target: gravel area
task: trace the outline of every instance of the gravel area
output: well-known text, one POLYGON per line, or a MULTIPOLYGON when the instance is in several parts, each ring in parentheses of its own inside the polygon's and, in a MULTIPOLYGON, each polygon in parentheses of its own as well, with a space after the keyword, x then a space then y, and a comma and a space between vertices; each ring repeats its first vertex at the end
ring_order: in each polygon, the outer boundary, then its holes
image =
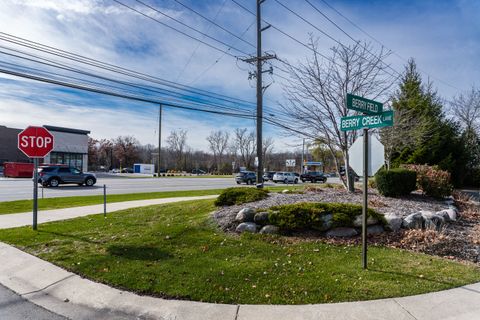
MULTIPOLYGON (((235 228, 236 224, 234 221, 236 214, 243 208, 248 207, 258 209, 266 209, 273 206, 301 202, 328 202, 349 203, 362 204, 363 198, 362 192, 350 193, 340 189, 330 189, 326 188, 313 192, 308 192, 300 194, 295 194, 271 193, 266 199, 255 202, 225 207, 221 208, 212 215, 223 230, 230 231, 235 228)), ((445 202, 437 200, 414 193, 408 197, 398 198, 388 198, 380 195, 374 191, 370 191, 368 197, 369 203, 369 207, 374 209, 381 213, 393 213, 399 216, 404 217, 410 214, 421 210, 434 211, 438 211, 448 208, 445 202)))

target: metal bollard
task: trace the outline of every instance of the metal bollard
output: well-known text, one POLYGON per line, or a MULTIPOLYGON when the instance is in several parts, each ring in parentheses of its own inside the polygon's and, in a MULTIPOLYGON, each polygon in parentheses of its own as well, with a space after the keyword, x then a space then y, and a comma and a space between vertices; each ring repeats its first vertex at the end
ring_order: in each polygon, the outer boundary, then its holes
POLYGON ((106 202, 107 204, 106 199, 106 186, 104 183, 103 188, 104 204, 104 218, 106 218, 106 202))

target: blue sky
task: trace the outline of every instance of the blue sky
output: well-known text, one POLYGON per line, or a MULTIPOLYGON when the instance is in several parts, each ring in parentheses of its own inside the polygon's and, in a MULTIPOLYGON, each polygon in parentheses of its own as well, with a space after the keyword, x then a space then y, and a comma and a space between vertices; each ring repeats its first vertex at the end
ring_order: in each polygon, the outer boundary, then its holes
MULTIPOLYGON (((251 66, 185 37, 110 0, 80 0, 76 1, 46 0, 5 0, 0 3, 0 31, 183 84, 255 102, 254 82, 247 79, 251 66)), ((478 83, 480 47, 480 1, 339 1, 326 1, 394 52, 387 61, 398 71, 403 71, 404 59, 415 58, 425 80, 430 79, 442 97, 448 99, 478 83)), ((90 130, 94 138, 109 138, 127 134, 135 135, 142 143, 156 143, 158 107, 153 105, 76 91, 0 75, 0 125, 22 128, 30 124, 49 124, 90 130)), ((229 0, 194 1, 180 0, 237 35, 244 33, 243 42, 210 24, 172 0, 159 1, 141 0, 146 3, 173 17, 247 53, 252 53, 256 50, 245 42, 255 44, 254 17, 229 0)), ((206 136, 213 130, 232 130, 237 127, 254 127, 254 121, 165 108, 163 137, 175 129, 188 129, 188 145, 195 149, 207 149, 206 136)), ((309 33, 319 37, 322 52, 328 55, 334 43, 284 9, 274 0, 266 0, 263 5, 263 18, 303 42, 308 42, 309 33)), ((264 32, 264 50, 295 63, 311 56, 311 52, 271 28, 264 32)), ((350 39, 302 0, 279 0, 344 44, 353 43, 350 39)), ((370 41, 378 49, 379 45, 355 28, 320 0, 310 0, 324 13, 355 39, 370 41)), ((203 37, 132 0, 120 1, 175 27, 226 50, 225 46, 203 37)), ((265 83, 272 83, 265 93, 265 104, 274 107, 277 101, 282 101, 282 78, 265 74, 265 83)), ((267 125, 265 135, 275 138, 275 150, 291 150, 298 139, 284 134, 267 125)), ((256 9, 254 0, 236 0, 251 10, 256 9)), ((4 41, 0 40, 0 46, 18 48, 4 41)), ((231 49, 231 54, 244 55, 231 49)))

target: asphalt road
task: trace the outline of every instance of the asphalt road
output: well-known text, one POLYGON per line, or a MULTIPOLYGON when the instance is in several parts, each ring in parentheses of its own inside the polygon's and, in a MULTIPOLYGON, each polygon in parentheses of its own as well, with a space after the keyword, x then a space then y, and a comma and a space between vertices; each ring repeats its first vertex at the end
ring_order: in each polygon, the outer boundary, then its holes
POLYGON ((5 287, 0 284, 0 319, 5 320, 66 320, 66 318, 62 317, 32 303, 26 300, 12 291, 5 287))
MULTIPOLYGON (((167 191, 195 190, 220 189, 237 186, 233 178, 161 178, 123 178, 99 177, 96 185, 92 187, 80 187, 76 185, 62 185, 56 188, 43 188, 43 194, 44 198, 55 197, 98 195, 103 194, 103 184, 107 185, 107 194, 114 194, 137 193, 167 191)), ((0 201, 6 201, 28 199, 33 199, 33 185, 31 179, 22 179, 2 178, 0 181, 0 201)), ((329 178, 328 182, 339 183, 339 178, 329 178)), ((270 182, 264 184, 270 186, 277 185, 283 185, 270 182)), ((40 186, 39 191, 39 198, 42 198, 42 189, 40 186)))

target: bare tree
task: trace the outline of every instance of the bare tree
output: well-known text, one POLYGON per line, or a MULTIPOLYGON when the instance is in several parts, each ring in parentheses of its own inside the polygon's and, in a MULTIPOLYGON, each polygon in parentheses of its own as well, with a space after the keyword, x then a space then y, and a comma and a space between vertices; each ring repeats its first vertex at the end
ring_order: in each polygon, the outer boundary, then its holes
MULTIPOLYGON (((341 150, 345 165, 348 171, 350 161, 347 150, 357 137, 357 131, 340 131, 340 118, 351 115, 355 112, 346 108, 346 95, 349 93, 375 100, 380 100, 388 96, 388 91, 393 83, 392 76, 388 72, 389 67, 384 61, 390 54, 382 49, 372 55, 373 49, 371 45, 358 42, 350 46, 339 46, 332 48, 332 54, 327 63, 319 54, 318 42, 311 39, 310 46, 314 52, 313 57, 296 67, 290 66, 290 81, 283 89, 288 102, 282 105, 282 109, 294 120, 296 131, 307 137, 324 141, 334 160, 338 171, 340 171, 340 163, 335 155, 336 150, 341 150)), ((351 179, 342 182, 348 190, 353 191, 353 184, 351 179)))
POLYGON ((271 156, 273 152, 274 144, 274 140, 270 137, 263 139, 262 148, 262 155, 264 160, 265 168, 269 168, 269 167, 271 164, 271 156))
POLYGON ((215 131, 211 132, 207 139, 209 143, 209 148, 213 153, 215 170, 218 171, 220 167, 218 164, 222 162, 223 156, 228 146, 229 134, 228 132, 219 130, 220 131, 215 131))
POLYGON ((180 169, 184 165, 183 160, 184 156, 184 152, 186 148, 186 142, 187 130, 179 129, 181 130, 173 130, 167 138, 167 143, 169 151, 171 152, 174 158, 175 164, 176 169, 180 169))
POLYGON ((120 166, 127 167, 132 167, 135 161, 137 161, 139 157, 139 149, 140 143, 135 137, 131 136, 120 136, 115 139, 113 146, 113 153, 116 159, 120 162, 120 166))
POLYGON ((463 128, 467 132, 474 132, 478 135, 480 135, 480 89, 476 89, 472 87, 470 91, 464 94, 460 94, 454 98, 451 104, 451 109, 454 116, 459 121, 463 128))
POLYGON ((239 129, 241 128, 236 128, 234 134, 234 139, 232 149, 234 149, 239 153, 241 164, 242 164, 249 169, 253 169, 253 164, 254 156, 256 148, 255 138, 255 134, 253 131, 247 132, 247 128, 239 129))

